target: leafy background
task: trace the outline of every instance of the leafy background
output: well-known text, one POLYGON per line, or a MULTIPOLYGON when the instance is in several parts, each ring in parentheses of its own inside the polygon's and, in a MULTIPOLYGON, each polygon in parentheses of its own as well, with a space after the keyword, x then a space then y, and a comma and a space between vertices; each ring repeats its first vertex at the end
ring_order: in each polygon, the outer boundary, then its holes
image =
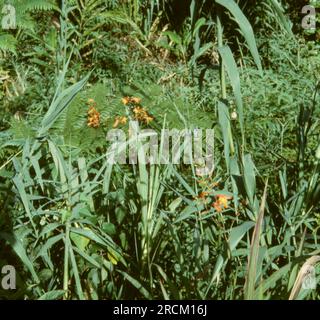
MULTIPOLYGON (((320 217, 319 212, 319 83, 320 63, 318 30, 303 30, 301 8, 308 3, 320 9, 320 1, 179 0, 94 0, 30 1, 0 1, 0 9, 6 3, 13 4, 17 13, 17 30, 0 30, 0 108, 0 267, 7 264, 15 265, 17 272, 17 290, 0 292, 2 299, 319 299, 319 290, 300 290, 303 276, 299 270, 304 263, 317 267, 320 217), (106 136, 118 117, 133 118, 132 110, 120 100, 128 95, 141 98, 141 105, 154 119, 149 123, 140 122, 140 128, 150 128, 160 132, 161 128, 211 128, 215 129, 214 170, 210 176, 198 176, 199 164, 185 165, 111 165, 105 159, 109 147, 106 136), (99 128, 87 126, 88 99, 93 99, 100 118, 99 128)), ((120 126, 128 131, 128 122, 120 126)))

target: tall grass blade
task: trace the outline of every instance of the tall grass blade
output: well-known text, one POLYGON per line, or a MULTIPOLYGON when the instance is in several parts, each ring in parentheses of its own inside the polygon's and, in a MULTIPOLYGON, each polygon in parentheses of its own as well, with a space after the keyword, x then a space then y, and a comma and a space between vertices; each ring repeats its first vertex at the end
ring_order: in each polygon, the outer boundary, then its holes
POLYGON ((250 23, 241 10, 238 5, 234 0, 216 0, 216 2, 228 9, 231 13, 238 24, 247 43, 250 51, 257 66, 262 76, 262 67, 260 57, 258 51, 254 34, 252 27, 250 23))
POLYGON ((256 223, 252 237, 251 244, 250 253, 248 261, 248 269, 246 279, 244 293, 245 291, 245 300, 253 300, 256 298, 255 293, 255 287, 257 271, 257 267, 259 255, 260 241, 260 237, 266 202, 268 181, 266 182, 262 199, 256 223))

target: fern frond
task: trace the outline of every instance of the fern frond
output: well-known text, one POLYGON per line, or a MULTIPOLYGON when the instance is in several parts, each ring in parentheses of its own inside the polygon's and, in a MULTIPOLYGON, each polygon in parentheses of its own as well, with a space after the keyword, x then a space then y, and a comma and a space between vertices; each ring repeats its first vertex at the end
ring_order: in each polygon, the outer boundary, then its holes
POLYGON ((27 0, 29 1, 24 1, 18 6, 17 11, 21 12, 25 12, 44 11, 48 11, 52 10, 57 9, 57 8, 56 4, 52 1, 42 0, 27 0))
MULTIPOLYGON (((5 4, 10 4, 15 8, 16 20, 16 24, 17 28, 22 29, 34 30, 35 25, 31 15, 32 12, 53 10, 58 8, 56 5, 54 0, 27 0, 29 1, 21 0, 12 0, 10 1, 0 0, 0 12, 5 4)), ((11 34, 2 32, 0 35, 0 50, 3 51, 15 52, 16 40, 11 34)))
MULTIPOLYGON (((103 84, 97 84, 91 88, 78 94, 70 105, 67 110, 64 111, 54 125, 53 129, 55 133, 64 137, 65 144, 80 148, 84 152, 94 152, 98 147, 102 148, 106 147, 105 133, 103 128, 106 120, 110 115, 110 106, 107 102, 106 97, 106 92, 108 88, 103 84), (94 99, 97 105, 97 109, 101 116, 101 124, 99 128, 91 128, 87 126, 87 115, 88 107, 87 102, 89 98, 94 99)), ((109 126, 113 125, 110 121, 109 126)))
POLYGON ((1 34, 0 32, 0 51, 8 51, 14 53, 15 53, 15 48, 17 41, 14 36, 13 36, 9 34, 1 34))
POLYGON ((13 139, 26 139, 31 137, 35 137, 35 132, 30 126, 26 120, 18 121, 20 120, 12 119, 11 122, 11 126, 8 132, 12 135, 13 139))

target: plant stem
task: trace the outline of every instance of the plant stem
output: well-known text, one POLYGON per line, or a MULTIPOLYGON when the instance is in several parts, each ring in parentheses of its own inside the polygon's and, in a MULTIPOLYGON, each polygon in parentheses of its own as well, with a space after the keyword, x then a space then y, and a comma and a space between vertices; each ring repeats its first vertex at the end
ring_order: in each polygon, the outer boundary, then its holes
POLYGON ((64 292, 65 290, 64 300, 67 300, 68 298, 68 291, 69 273, 68 267, 69 255, 69 249, 68 245, 69 241, 69 232, 70 228, 68 220, 66 223, 65 246, 64 261, 64 273, 63 288, 64 292))
MULTIPOLYGON (((222 57, 220 57, 220 82, 222 99, 225 100, 226 100, 227 97, 226 86, 225 69, 223 64, 222 57)), ((218 36, 218 46, 221 47, 223 46, 223 32, 221 23, 219 14, 217 17, 218 36)))
MULTIPOLYGON (((220 55, 220 76, 221 96, 224 102, 227 98, 226 81, 225 68, 224 66, 222 57, 220 55)), ((220 18, 220 16, 218 13, 217 18, 217 30, 218 36, 217 34, 218 42, 218 46, 221 47, 223 46, 223 31, 220 18)), ((233 137, 231 129, 230 121, 229 120, 228 135, 229 135, 230 151, 231 155, 233 156, 235 152, 233 137)))

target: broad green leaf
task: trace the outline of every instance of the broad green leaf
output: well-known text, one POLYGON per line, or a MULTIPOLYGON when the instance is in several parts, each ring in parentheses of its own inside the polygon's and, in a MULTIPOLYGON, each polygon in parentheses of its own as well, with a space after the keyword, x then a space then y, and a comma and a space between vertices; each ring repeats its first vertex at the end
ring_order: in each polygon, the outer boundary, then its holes
POLYGON ((87 237, 71 232, 70 233, 70 238, 80 250, 85 251, 86 248, 90 242, 90 238, 89 240, 87 237))
POLYGON ((234 250, 243 237, 255 224, 255 223, 251 221, 247 221, 242 224, 241 225, 231 229, 230 234, 229 241, 229 245, 231 252, 234 250))
POLYGON ((255 167, 250 154, 246 154, 243 158, 243 164, 244 176, 245 186, 248 197, 253 210, 254 207, 254 198, 256 191, 255 169, 255 167))
POLYGON ((274 11, 277 15, 278 16, 281 23, 281 27, 286 30, 291 37, 294 37, 294 35, 292 31, 292 27, 289 18, 286 17, 284 13, 284 9, 283 9, 281 4, 276 0, 268 0, 269 5, 270 4, 274 11))
POLYGON ((241 92, 240 79, 239 71, 230 48, 229 46, 222 46, 224 47, 219 47, 218 50, 222 59, 222 61, 225 67, 232 86, 235 97, 240 124, 241 130, 243 131, 244 124, 243 107, 242 96, 241 92))
POLYGON ((119 273, 123 275, 124 279, 129 281, 136 289, 138 289, 141 294, 147 299, 152 299, 152 297, 151 295, 143 286, 139 281, 135 279, 127 273, 123 271, 119 270, 117 270, 119 273))
POLYGON ((195 26, 193 32, 193 37, 197 36, 196 35, 199 31, 202 26, 205 25, 206 21, 206 19, 202 17, 203 18, 198 19, 196 23, 195 22, 195 26))
POLYGON ((35 224, 33 220, 33 215, 31 214, 35 211, 31 210, 31 208, 32 206, 30 202, 27 194, 25 190, 25 187, 21 178, 18 175, 13 178, 13 181, 16 186, 19 193, 19 195, 23 204, 30 221, 36 233, 36 231, 35 224))
POLYGON ((65 292, 64 290, 54 290, 47 292, 38 299, 39 300, 56 300, 62 298, 65 292))
POLYGON ((163 35, 167 35, 170 39, 173 42, 178 45, 182 45, 182 40, 180 36, 176 33, 171 31, 167 31, 163 33, 163 35))
POLYGON ((246 300, 251 300, 255 299, 255 285, 258 265, 258 261, 260 253, 260 237, 261 233, 265 207, 266 204, 267 190, 268 183, 266 183, 258 215, 257 220, 252 237, 251 243, 250 254, 248 260, 248 269, 245 284, 245 289, 244 291, 246 300))
POLYGON ((9 234, 4 232, 0 232, 0 237, 7 241, 11 246, 14 251, 21 260, 25 266, 30 272, 35 282, 38 283, 39 279, 37 275, 32 262, 29 258, 23 245, 19 239, 14 235, 9 234))
POLYGON ((60 115, 70 104, 76 95, 83 87, 89 78, 90 74, 85 77, 85 78, 68 88, 61 92, 52 102, 47 112, 44 116, 42 122, 41 127, 37 136, 41 137, 46 134, 47 130, 49 130, 54 123, 60 115))
POLYGON ((252 27, 250 23, 241 10, 238 5, 234 0, 216 0, 217 3, 223 6, 229 10, 238 24, 241 30, 242 34, 246 40, 247 43, 250 51, 257 66, 261 74, 262 74, 262 67, 258 51, 254 34, 252 27))
POLYGON ((228 110, 227 106, 222 102, 220 100, 218 103, 218 115, 220 127, 222 131, 223 140, 224 146, 224 154, 227 167, 228 168, 229 168, 230 158, 230 130, 231 130, 230 126, 230 122, 228 110))
POLYGON ((72 267, 73 273, 74 279, 75 277, 76 289, 77 293, 80 300, 84 300, 84 294, 82 289, 81 280, 78 267, 74 254, 73 248, 71 244, 69 239, 67 239, 67 245, 69 249, 69 253, 72 267))
POLYGON ((92 257, 88 254, 76 247, 73 247, 73 250, 81 256, 91 264, 96 267, 96 268, 101 269, 101 265, 92 257))
POLYGON ((217 258, 213 272, 213 274, 210 282, 208 286, 206 291, 205 296, 206 297, 215 280, 217 279, 220 273, 224 263, 224 259, 222 255, 219 255, 217 258))
POLYGON ((287 276, 291 268, 292 263, 289 263, 273 273, 272 275, 262 281, 256 289, 254 295, 255 296, 261 296, 269 289, 275 286, 277 281, 283 277, 287 276))
POLYGON ((181 213, 177 215, 177 219, 174 222, 174 224, 176 224, 187 219, 190 219, 191 217, 195 218, 196 216, 195 217, 194 213, 199 213, 202 209, 203 211, 204 207, 203 205, 199 206, 194 205, 192 204, 193 205, 188 205, 181 213))
POLYGON ((112 235, 116 234, 116 229, 114 224, 110 223, 103 223, 102 227, 103 231, 110 235, 112 235))

